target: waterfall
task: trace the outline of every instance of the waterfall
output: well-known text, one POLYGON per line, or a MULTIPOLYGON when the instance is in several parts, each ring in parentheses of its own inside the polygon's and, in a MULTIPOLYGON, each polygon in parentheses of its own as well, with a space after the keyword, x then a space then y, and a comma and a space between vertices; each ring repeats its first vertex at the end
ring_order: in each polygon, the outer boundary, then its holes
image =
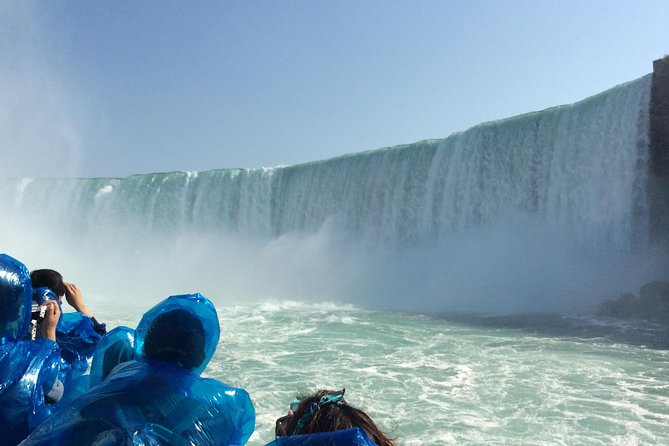
MULTIPOLYGON (((211 280, 214 264, 235 270, 246 280, 255 281, 254 273, 274 286, 254 288, 243 286, 227 289, 232 294, 286 294, 299 297, 324 293, 325 297, 366 296, 377 305, 395 286, 405 293, 418 292, 425 307, 438 310, 469 309, 464 293, 483 295, 481 309, 495 302, 516 302, 500 308, 509 311, 534 299, 543 285, 534 285, 524 300, 515 298, 517 286, 506 283, 537 275, 536 262, 541 263, 543 284, 556 292, 550 294, 578 293, 577 287, 593 279, 563 271, 575 257, 590 264, 604 260, 605 277, 618 274, 631 255, 645 250, 648 243, 649 211, 647 193, 649 105, 651 79, 649 75, 576 103, 487 123, 447 137, 288 167, 159 173, 122 178, 0 179, 5 208, 0 218, 0 242, 43 266, 45 256, 55 262, 67 261, 83 272, 83 264, 98 262, 108 268, 123 262, 135 271, 147 271, 147 263, 188 271, 181 279, 196 278, 218 292, 225 281, 211 280), (454 286, 468 266, 478 272, 506 276, 481 288, 454 286), (552 283, 551 273, 564 272, 564 280, 577 282, 569 291, 552 283), (542 257, 556 256, 555 262, 538 261, 542 257), (510 274, 509 263, 521 272, 510 274)), ((649 274, 635 257, 635 274, 649 274)), ((87 274, 96 275, 95 268, 89 267, 87 274)), ((479 280, 467 273, 464 279, 479 280)))

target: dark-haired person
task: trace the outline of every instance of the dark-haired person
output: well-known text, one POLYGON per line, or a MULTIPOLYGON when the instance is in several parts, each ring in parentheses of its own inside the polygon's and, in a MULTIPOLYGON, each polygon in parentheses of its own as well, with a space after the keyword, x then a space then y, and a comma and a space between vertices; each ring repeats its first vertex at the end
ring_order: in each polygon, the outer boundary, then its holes
POLYGON ((218 316, 212 302, 198 294, 171 296, 148 311, 141 320, 134 335, 134 358, 115 356, 112 361, 118 363, 100 382, 65 408, 42 423, 22 444, 51 446, 101 444, 199 445, 203 446, 244 445, 255 428, 255 410, 248 394, 244 389, 231 387, 216 380, 199 377, 212 357, 218 343, 220 332, 218 316))
POLYGON ((90 318, 95 331, 102 336, 106 333, 106 325, 97 321, 84 302, 83 296, 81 291, 75 284, 64 282, 62 275, 57 271, 50 269, 38 269, 31 271, 30 276, 33 288, 37 288, 46 287, 51 289, 59 298, 60 302, 64 296, 68 303, 77 311, 90 318))
POLYGON ((77 312, 62 313, 60 320, 56 328, 56 339, 61 349, 62 364, 59 378, 66 384, 66 394, 62 404, 73 399, 85 390, 85 386, 81 386, 81 381, 89 367, 90 360, 101 337, 106 331, 106 325, 98 322, 85 304, 81 290, 74 284, 65 282, 59 272, 52 269, 37 269, 29 273, 33 288, 38 292, 45 289, 49 289, 57 296, 59 306, 62 302, 63 297, 77 312))
POLYGON ((41 326, 41 339, 30 340, 32 289, 27 268, 19 261, 5 254, 0 254, 0 424, 2 431, 0 438, 0 446, 14 446, 27 436, 31 430, 51 413, 56 402, 63 396, 63 386, 58 377, 60 365, 60 351, 55 341, 55 328, 60 315, 59 306, 54 302, 45 302, 46 309, 41 326))
POLYGON ((295 445, 306 446, 325 444, 336 446, 361 446, 365 445, 388 446, 394 446, 394 441, 385 435, 365 412, 348 404, 344 398, 345 388, 339 391, 319 390, 315 394, 300 399, 299 404, 295 411, 290 411, 289 415, 279 418, 276 423, 275 433, 277 438, 267 446, 295 445))

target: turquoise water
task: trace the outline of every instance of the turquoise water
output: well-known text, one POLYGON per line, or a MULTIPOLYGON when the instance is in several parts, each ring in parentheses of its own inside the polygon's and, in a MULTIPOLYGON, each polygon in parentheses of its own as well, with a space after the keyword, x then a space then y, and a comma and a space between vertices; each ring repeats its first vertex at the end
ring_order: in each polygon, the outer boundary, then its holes
MULTIPOLYGON (((436 316, 367 310, 331 303, 310 304, 282 301, 243 306, 218 306, 222 329, 220 345, 205 375, 249 389, 257 411, 256 431, 248 444, 260 446, 273 439, 274 420, 285 413, 295 394, 318 388, 346 388, 349 402, 366 410, 386 432, 397 438, 398 445, 475 445, 479 444, 516 445, 652 445, 669 444, 669 329, 649 324, 557 316, 471 317, 436 316)), ((107 313, 119 323, 134 325, 141 313, 109 306, 107 313)))

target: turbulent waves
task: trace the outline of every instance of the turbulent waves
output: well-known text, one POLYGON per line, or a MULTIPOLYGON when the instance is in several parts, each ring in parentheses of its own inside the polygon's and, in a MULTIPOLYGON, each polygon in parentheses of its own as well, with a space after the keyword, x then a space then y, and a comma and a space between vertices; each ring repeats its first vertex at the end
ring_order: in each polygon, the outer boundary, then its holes
MULTIPOLYGON (((452 318, 372 311, 329 303, 311 304, 289 301, 274 301, 252 306, 218 307, 222 327, 221 344, 206 373, 231 385, 247 387, 257 409, 257 427, 250 445, 261 445, 273 439, 274 421, 285 413, 295 394, 323 387, 333 389, 345 387, 348 401, 364 409, 403 446, 420 445, 528 444, 535 445, 668 445, 669 357, 667 350, 651 348, 654 344, 665 349, 669 344, 669 329, 640 323, 623 325, 605 320, 560 317, 452 318)), ((108 303, 104 313, 112 314, 108 303)))

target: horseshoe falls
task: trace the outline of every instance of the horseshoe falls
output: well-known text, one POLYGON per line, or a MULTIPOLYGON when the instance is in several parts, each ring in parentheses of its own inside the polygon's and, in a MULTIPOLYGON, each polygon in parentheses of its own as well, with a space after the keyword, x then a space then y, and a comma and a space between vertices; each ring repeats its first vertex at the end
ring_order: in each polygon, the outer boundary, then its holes
POLYGON ((203 293, 222 294, 238 302, 287 297, 308 301, 337 300, 374 308, 434 312, 588 311, 599 300, 633 290, 656 275, 660 266, 649 248, 648 159, 648 111, 650 80, 648 76, 574 104, 480 125, 442 140, 432 140, 294 166, 263 169, 229 169, 137 175, 121 179, 2 179, 0 185, 6 208, 2 216, 2 240, 8 251, 20 253, 28 262, 70 264, 83 277, 95 278, 91 286, 102 291, 169 291, 196 283, 203 293), (147 289, 137 283, 119 285, 117 277, 162 277, 147 289))
POLYGON ((653 234, 649 134, 651 79, 649 75, 576 103, 487 123, 447 137, 291 166, 145 174, 121 178, 0 178, 4 209, 0 216, 0 247, 32 268, 54 268, 81 287, 100 321, 135 326, 144 311, 166 295, 198 291, 215 301, 223 327, 220 346, 205 374, 250 391, 259 417, 250 444, 261 445, 273 439, 274 420, 283 415, 297 391, 346 387, 348 401, 366 410, 401 445, 447 444, 622 445, 669 443, 669 333, 666 327, 644 322, 622 322, 590 316, 601 300, 636 291, 647 281, 667 278, 667 254, 653 234))

